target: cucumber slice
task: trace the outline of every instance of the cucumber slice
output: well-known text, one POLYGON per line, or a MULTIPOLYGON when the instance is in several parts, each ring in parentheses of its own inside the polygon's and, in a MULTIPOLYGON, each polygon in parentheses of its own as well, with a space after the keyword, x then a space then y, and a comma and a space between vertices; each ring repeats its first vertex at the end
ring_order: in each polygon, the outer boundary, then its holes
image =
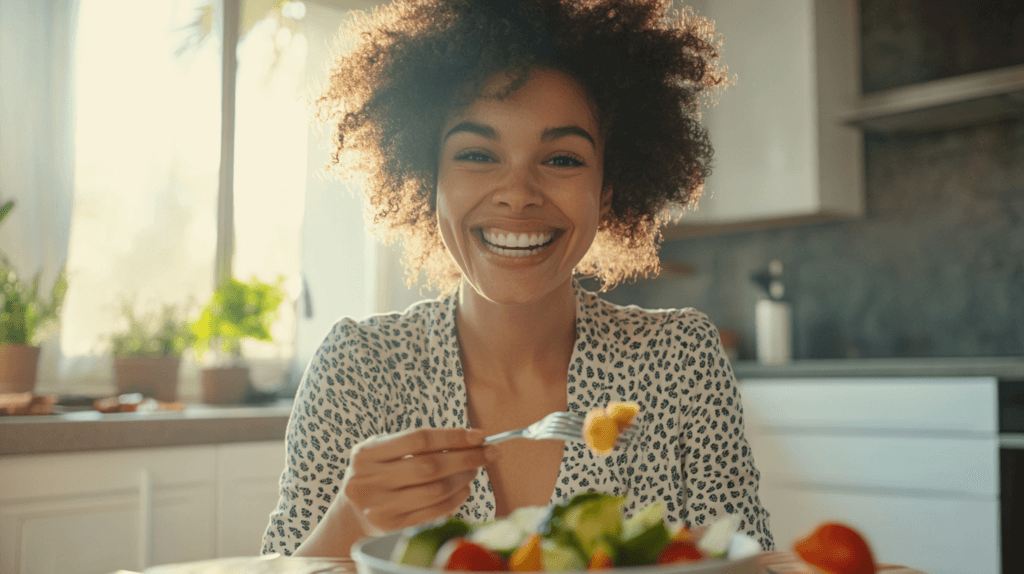
POLYGON ((393 553, 393 561, 403 564, 428 568, 430 567, 438 550, 444 543, 453 538, 466 535, 470 530, 470 526, 460 518, 450 517, 440 524, 435 523, 419 529, 411 529, 403 534, 393 553))
POLYGON ((578 552, 574 549, 564 545, 553 539, 543 539, 541 543, 542 563, 545 571, 580 571, 586 569, 586 564, 578 552))

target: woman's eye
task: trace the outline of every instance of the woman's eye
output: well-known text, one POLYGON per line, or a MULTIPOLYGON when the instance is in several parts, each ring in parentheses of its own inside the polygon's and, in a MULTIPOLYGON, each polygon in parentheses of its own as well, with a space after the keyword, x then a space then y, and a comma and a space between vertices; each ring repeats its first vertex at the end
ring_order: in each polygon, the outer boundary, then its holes
POLYGON ((485 153, 477 151, 470 151, 461 153, 455 156, 455 159, 460 161, 479 162, 489 162, 494 161, 492 157, 485 153))
POLYGON ((559 155, 548 159, 545 163, 555 167, 579 167, 585 165, 583 161, 575 157, 567 155, 559 155))

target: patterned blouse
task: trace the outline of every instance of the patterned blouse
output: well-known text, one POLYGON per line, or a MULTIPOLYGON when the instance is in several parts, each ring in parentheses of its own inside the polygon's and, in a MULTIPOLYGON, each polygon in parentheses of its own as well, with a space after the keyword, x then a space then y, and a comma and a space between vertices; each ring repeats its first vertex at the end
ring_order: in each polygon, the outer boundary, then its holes
MULTIPOLYGON (((576 297, 576 340, 567 376, 568 410, 584 414, 613 400, 639 403, 643 437, 609 456, 596 455, 582 443, 565 442, 563 460, 550 503, 559 503, 584 490, 626 495, 626 516, 658 500, 664 504, 667 521, 695 526, 729 513, 739 513, 743 520, 740 528, 767 549, 774 549, 768 514, 758 499, 759 474, 744 432, 739 390, 716 329, 704 314, 693 309, 644 310, 635 306, 622 307, 603 301, 574 282, 576 297)), ((414 304, 403 313, 375 315, 361 321, 343 319, 335 324, 310 362, 298 390, 287 431, 286 464, 280 483, 280 499, 263 538, 263 553, 291 554, 322 518, 339 489, 352 448, 366 437, 418 427, 448 428, 469 427, 466 394, 455 327, 456 295, 414 304)), ((486 470, 481 467, 470 496, 456 514, 471 523, 495 519, 495 501, 486 470)))

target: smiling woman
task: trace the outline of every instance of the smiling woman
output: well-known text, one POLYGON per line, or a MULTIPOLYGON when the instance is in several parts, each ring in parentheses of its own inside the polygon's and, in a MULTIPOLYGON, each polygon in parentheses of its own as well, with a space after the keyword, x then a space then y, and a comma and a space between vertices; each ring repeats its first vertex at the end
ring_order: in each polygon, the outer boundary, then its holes
POLYGON ((356 539, 452 515, 479 523, 508 515, 517 508, 557 504, 587 490, 625 496, 627 516, 654 503, 671 524, 697 526, 727 514, 766 549, 773 546, 767 515, 757 496, 759 475, 744 435, 739 393, 716 329, 705 315, 693 309, 649 311, 609 304, 581 287, 574 277, 590 273, 606 286, 657 270, 658 226, 665 206, 687 204, 700 194, 712 152, 699 118, 698 96, 724 82, 711 25, 689 12, 670 14, 668 0, 400 0, 342 30, 349 49, 339 51, 317 104, 320 118, 335 125, 331 170, 365 180, 372 226, 386 239, 402 239, 411 277, 423 270, 445 294, 395 313, 339 321, 322 341, 300 384, 287 435, 288 460, 282 476, 280 501, 264 535, 264 552, 346 556, 356 539), (640 438, 609 453, 596 453, 581 440, 511 440, 485 446, 484 437, 527 426, 556 411, 586 413, 612 402, 635 402, 640 438))

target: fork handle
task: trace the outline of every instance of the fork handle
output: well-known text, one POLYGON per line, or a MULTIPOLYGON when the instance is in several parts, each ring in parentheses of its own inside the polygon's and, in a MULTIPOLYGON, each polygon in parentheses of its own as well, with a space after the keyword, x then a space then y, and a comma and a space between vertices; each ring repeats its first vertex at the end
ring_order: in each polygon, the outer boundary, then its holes
POLYGON ((523 437, 523 432, 520 428, 519 430, 513 430, 500 433, 486 437, 483 443, 484 446, 499 443, 511 439, 523 437))

